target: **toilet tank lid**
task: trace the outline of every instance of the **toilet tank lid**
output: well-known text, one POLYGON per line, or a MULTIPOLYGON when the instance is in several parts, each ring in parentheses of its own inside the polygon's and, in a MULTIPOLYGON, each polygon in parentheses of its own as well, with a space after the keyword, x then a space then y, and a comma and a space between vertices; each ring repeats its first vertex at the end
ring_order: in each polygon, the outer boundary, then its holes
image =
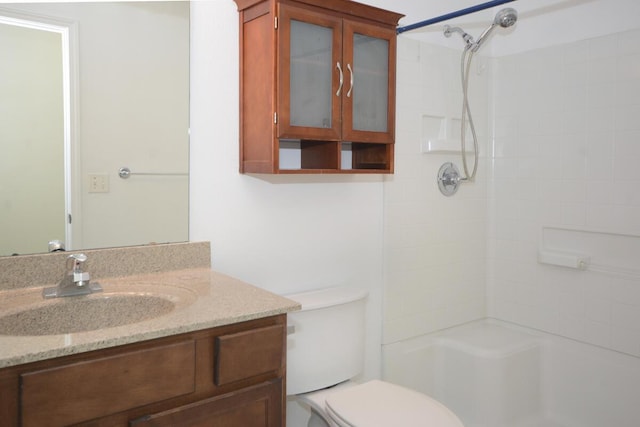
POLYGON ((368 296, 368 291, 363 289, 347 287, 334 287, 299 293, 286 295, 286 298, 296 301, 301 304, 301 311, 317 310, 322 308, 344 304, 364 299, 368 296))

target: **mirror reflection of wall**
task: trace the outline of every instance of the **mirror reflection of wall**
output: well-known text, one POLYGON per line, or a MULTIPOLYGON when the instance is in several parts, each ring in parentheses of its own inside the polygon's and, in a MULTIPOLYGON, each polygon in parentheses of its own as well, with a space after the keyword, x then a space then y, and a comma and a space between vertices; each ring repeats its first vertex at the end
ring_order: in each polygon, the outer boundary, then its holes
POLYGON ((46 247, 46 242, 41 241, 43 236, 64 240, 65 236, 64 152, 62 54, 62 42, 60 33, 0 23, 0 49, 3 59, 0 65, 0 144, 2 151, 0 158, 0 255, 34 252, 46 247))
MULTIPOLYGON (((72 241, 66 241, 67 248, 93 248, 188 240, 188 174, 188 137, 189 115, 189 2, 115 2, 111 3, 54 3, 2 5, 2 10, 35 16, 44 16, 69 22, 75 26, 77 53, 76 94, 70 98, 75 105, 70 167, 72 206, 72 241), (183 173, 183 175, 133 175, 125 181, 118 176, 118 169, 126 165, 134 172, 183 173), (107 185, 97 189, 90 184, 96 176, 107 185)), ((61 121, 55 120, 57 129, 46 129, 42 119, 59 117, 60 113, 38 111, 43 96, 31 93, 26 101, 29 109, 22 121, 41 134, 50 145, 35 147, 32 136, 24 137, 21 144, 1 124, 0 140, 0 255, 46 252, 49 239, 64 239, 64 180, 60 180, 60 172, 45 172, 43 165, 62 168, 64 164, 63 147, 59 137, 61 121), (7 209, 17 205, 16 192, 33 204, 29 214, 7 215, 7 209), (36 174, 28 190, 18 190, 13 184, 25 181, 26 171, 36 174), (33 216, 37 213, 51 213, 51 221, 33 216), (28 248, 20 243, 28 240, 35 242, 28 248), (8 240, 9 231, 17 235, 15 239, 8 240), (47 221, 55 224, 44 231, 47 221)), ((8 105, 0 99, 0 122, 7 120, 6 110, 17 110, 15 104, 8 105)), ((44 54, 44 48, 34 48, 38 62, 53 54, 44 54)), ((9 84, 0 91, 15 91, 17 85, 9 84)), ((37 89, 31 78, 30 89, 37 89)), ((0 73, 5 72, 4 65, 0 65, 0 73)))

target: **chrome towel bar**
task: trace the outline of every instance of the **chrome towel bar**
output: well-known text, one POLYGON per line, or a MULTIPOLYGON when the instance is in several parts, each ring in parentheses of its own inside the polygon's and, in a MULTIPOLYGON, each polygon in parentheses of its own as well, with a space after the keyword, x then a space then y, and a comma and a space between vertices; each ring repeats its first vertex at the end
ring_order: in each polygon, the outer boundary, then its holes
POLYGON ((133 172, 127 167, 121 167, 118 172, 118 175, 123 179, 128 179, 132 175, 138 175, 159 176, 188 176, 188 173, 174 173, 152 172, 133 172))

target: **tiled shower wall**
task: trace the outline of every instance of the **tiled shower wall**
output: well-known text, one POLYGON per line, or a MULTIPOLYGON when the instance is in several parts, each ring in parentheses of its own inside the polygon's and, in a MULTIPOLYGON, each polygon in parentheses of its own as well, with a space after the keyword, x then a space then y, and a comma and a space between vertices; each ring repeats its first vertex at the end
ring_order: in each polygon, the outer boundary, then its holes
POLYGON ((450 125, 460 118, 460 50, 442 48, 399 37, 398 68, 396 174, 385 179, 385 296, 383 342, 387 344, 486 316, 494 317, 640 356, 640 254, 637 249, 640 242, 640 115, 640 30, 493 59, 475 58, 470 85, 470 100, 482 145, 478 183, 463 186, 457 195, 448 199, 439 193, 435 179, 439 165, 448 160, 460 165, 459 154, 422 154, 419 142, 434 138, 432 127, 437 118, 444 118, 445 137, 456 136, 450 125), (573 241, 555 240, 558 251, 568 250, 588 238, 599 252, 610 252, 607 260, 592 254, 592 269, 582 270, 537 263, 544 228, 558 229, 576 237, 573 241))
MULTIPOLYGON (((640 30, 499 58, 493 61, 492 83, 494 128, 493 161, 488 178, 488 315, 640 356, 640 254, 637 250, 640 230, 640 30), (593 269, 583 270, 540 264, 536 260, 544 227, 569 230, 578 242, 589 237, 599 250, 610 255, 608 259, 592 259, 593 269)), ((560 252, 576 243, 561 238, 554 243, 560 252)))
MULTIPOLYGON (((462 99, 460 79, 460 56, 462 49, 448 49, 420 43, 405 37, 398 37, 397 89, 397 117, 395 175, 385 177, 384 189, 385 243, 383 343, 387 344, 486 316, 486 231, 487 227, 486 158, 482 159, 476 183, 463 186, 454 197, 445 197, 438 190, 436 179, 438 170, 444 162, 453 161, 460 167, 459 154, 422 154, 420 148, 421 141, 441 139, 448 143, 459 134, 462 99)), ((476 57, 470 82, 470 93, 483 157, 487 152, 490 68, 485 58, 476 57)), ((457 149, 460 142, 453 142, 451 149, 457 149)))

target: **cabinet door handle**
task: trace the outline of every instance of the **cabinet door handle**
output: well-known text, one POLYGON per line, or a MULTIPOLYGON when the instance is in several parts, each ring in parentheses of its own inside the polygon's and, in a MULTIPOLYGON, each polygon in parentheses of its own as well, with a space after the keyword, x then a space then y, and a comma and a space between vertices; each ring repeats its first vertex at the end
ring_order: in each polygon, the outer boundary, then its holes
POLYGON ((350 97, 354 87, 354 73, 352 69, 350 64, 347 64, 347 69, 349 70, 350 74, 350 87, 348 92, 347 93, 347 97, 350 97))
POLYGON ((337 62, 337 68, 339 71, 339 87, 336 93, 336 96, 340 96, 344 81, 344 77, 342 68, 340 62, 337 62))

